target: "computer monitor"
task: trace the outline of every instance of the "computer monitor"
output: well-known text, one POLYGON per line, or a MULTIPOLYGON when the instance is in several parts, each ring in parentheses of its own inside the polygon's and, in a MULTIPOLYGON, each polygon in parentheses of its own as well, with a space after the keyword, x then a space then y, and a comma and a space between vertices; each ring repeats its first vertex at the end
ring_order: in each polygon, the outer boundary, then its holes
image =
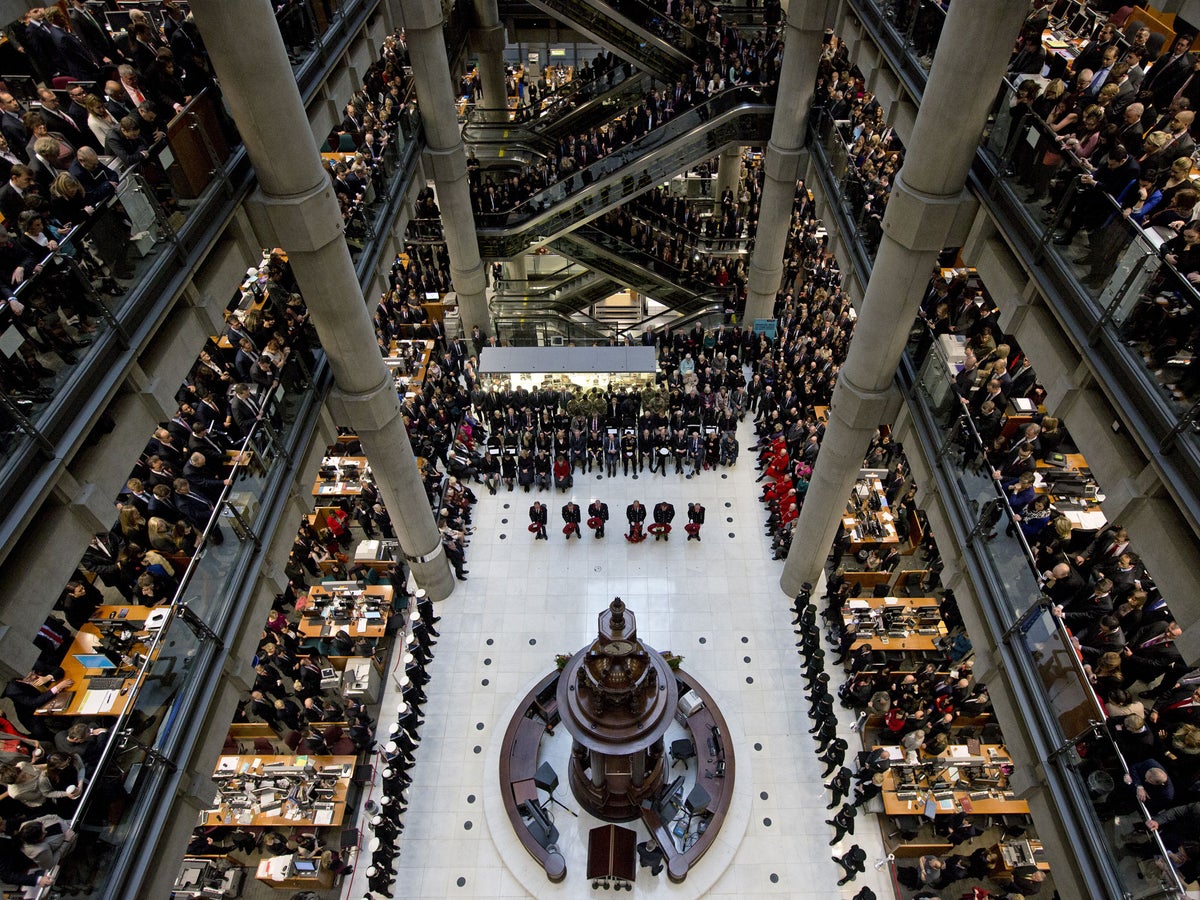
POLYGON ((109 30, 115 32, 126 30, 129 26, 131 22, 131 16, 129 10, 124 10, 120 11, 106 11, 105 16, 109 30))
POLYGON ((307 859, 302 859, 293 857, 292 866, 294 873, 310 875, 317 873, 318 865, 315 860, 307 859))
POLYGON ((105 654, 73 654, 73 657, 78 664, 86 670, 105 670, 117 668, 118 664, 105 654))

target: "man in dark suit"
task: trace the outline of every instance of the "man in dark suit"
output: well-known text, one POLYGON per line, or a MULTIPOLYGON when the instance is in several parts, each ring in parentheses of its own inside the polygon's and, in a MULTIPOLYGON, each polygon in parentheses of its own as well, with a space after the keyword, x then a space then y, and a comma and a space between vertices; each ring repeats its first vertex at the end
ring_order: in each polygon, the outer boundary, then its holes
POLYGON ((83 0, 71 0, 69 17, 72 29, 87 46, 96 60, 109 65, 118 58, 116 47, 103 24, 92 14, 83 0))
POLYGON ((561 515, 566 526, 565 533, 565 537, 568 542, 572 534, 581 539, 581 532, 580 528, 581 516, 581 510, 577 503, 573 501, 568 501, 562 508, 561 515))
POLYGON ((76 159, 67 171, 78 180, 84 189, 86 205, 97 206, 114 194, 116 186, 119 182, 119 177, 114 170, 100 162, 98 155, 92 147, 84 146, 77 151, 76 159))
POLYGON ((687 527, 688 535, 687 541, 694 539, 701 542, 700 529, 705 520, 705 508, 698 502, 692 502, 688 504, 688 514, 689 526, 687 527))
POLYGON ((590 526, 593 520, 598 520, 599 524, 595 526, 595 538, 602 538, 604 535, 606 522, 609 518, 609 510, 607 504, 598 500, 593 500, 588 507, 589 524, 590 526))
POLYGON ((0 131, 4 136, 8 143, 10 150, 23 161, 28 161, 28 156, 25 148, 29 138, 22 122, 23 110, 21 105, 11 93, 5 92, 0 92, 0 131))
POLYGON ((641 540, 642 525, 645 521, 646 517, 646 509, 636 498, 627 508, 626 513, 628 522, 630 526, 630 533, 629 538, 636 542, 641 540))
POLYGON ((0 212, 7 223, 11 223, 14 229, 21 213, 24 209, 26 194, 34 187, 36 178, 34 170, 25 165, 14 165, 11 170, 9 180, 0 190, 0 212))
POLYGON ((675 509, 671 503, 664 501, 660 501, 654 508, 653 514, 655 524, 666 526, 655 534, 656 543, 660 538, 663 540, 669 540, 669 527, 675 516, 675 509))
POLYGON ((1193 73, 1195 61, 1190 52, 1194 35, 1185 33, 1177 36, 1171 48, 1160 56, 1149 69, 1143 81, 1140 97, 1150 100, 1157 109, 1165 109, 1193 73))
POLYGON ((548 518, 547 508, 539 501, 534 502, 529 509, 529 516, 531 524, 537 526, 535 530, 535 540, 548 540, 546 529, 548 518))

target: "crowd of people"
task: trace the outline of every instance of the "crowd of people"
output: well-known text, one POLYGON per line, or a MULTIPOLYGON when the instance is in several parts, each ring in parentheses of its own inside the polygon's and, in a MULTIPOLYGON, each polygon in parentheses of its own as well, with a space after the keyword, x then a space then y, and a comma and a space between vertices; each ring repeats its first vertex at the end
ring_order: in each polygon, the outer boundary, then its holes
POLYGON ((100 295, 125 293, 117 278, 130 278, 128 230, 122 218, 103 213, 125 170, 137 168, 168 207, 173 201, 149 150, 163 139, 165 124, 202 90, 219 97, 200 36, 191 19, 174 4, 164 5, 160 24, 140 10, 132 10, 128 29, 110 34, 81 0, 72 0, 66 11, 58 5, 34 6, 13 25, 12 36, 30 75, 10 72, 12 83, 0 92, 0 209, 5 221, 0 233, 0 327, 13 327, 23 340, 17 352, 0 358, 0 385, 25 414, 51 399, 57 368, 73 365, 100 325, 100 295), (55 79, 74 79, 63 92, 51 89, 55 79), (103 216, 104 233, 93 235, 91 226, 103 216))
POLYGON ((762 90, 766 102, 775 89, 782 44, 776 40, 769 41, 760 33, 730 58, 722 50, 717 59, 694 64, 691 72, 673 85, 650 88, 635 107, 626 109, 608 122, 562 140, 555 151, 525 166, 516 174, 485 171, 472 154, 467 158, 473 209, 480 224, 492 224, 540 191, 565 180, 568 192, 574 191, 576 173, 584 187, 591 182, 589 165, 634 141, 683 112, 699 105, 726 89, 742 85, 754 85, 762 90))

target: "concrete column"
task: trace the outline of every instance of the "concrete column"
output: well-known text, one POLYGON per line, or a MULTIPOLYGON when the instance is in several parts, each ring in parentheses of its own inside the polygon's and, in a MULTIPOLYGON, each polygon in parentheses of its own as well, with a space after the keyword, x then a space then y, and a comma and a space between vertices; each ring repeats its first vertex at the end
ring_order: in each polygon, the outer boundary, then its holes
POLYGON ((505 31, 499 16, 497 0, 474 0, 473 5, 477 22, 470 35, 471 46, 478 58, 478 71, 483 92, 478 104, 482 109, 503 110, 507 104, 505 70, 503 56, 505 45, 505 31))
POLYGON ((403 5, 406 36, 427 146, 426 152, 431 167, 447 245, 453 282, 458 298, 461 326, 467 334, 475 324, 487 333, 491 332, 486 294, 486 276, 480 258, 470 197, 465 155, 458 123, 443 33, 444 20, 439 0, 418 0, 403 5))
POLYGON ((735 203, 739 188, 739 179, 743 148, 738 146, 725 148, 719 158, 716 183, 713 198, 714 210, 719 211, 721 198, 727 189, 734 191, 735 203))
POLYGON ((355 428, 370 459, 382 495, 417 583, 437 600, 450 595, 454 585, 401 415, 391 376, 377 352, 372 322, 343 237, 343 224, 338 205, 321 162, 268 0, 209 0, 194 11, 232 113, 257 174, 260 189, 254 201, 273 230, 278 246, 285 247, 334 373, 337 389, 334 399, 341 421, 355 428))
POLYGON ((527 255, 523 252, 518 255, 504 262, 505 278, 512 280, 526 280, 528 277, 527 264, 527 255))
POLYGON ((795 595, 804 581, 814 581, 821 572, 870 439, 886 412, 888 393, 906 338, 936 258, 955 228, 963 201, 965 181, 979 136, 1022 20, 1022 4, 995 3, 991 0, 956 0, 949 12, 902 169, 898 172, 883 225, 884 236, 860 309, 858 323, 832 399, 826 431, 780 585, 787 594, 795 595))
POLYGON ((759 206, 759 223, 750 265, 744 321, 751 325, 755 319, 771 317, 784 272, 783 264, 799 172, 800 153, 804 143, 807 115, 813 99, 824 30, 832 21, 838 4, 823 0, 805 0, 790 4, 785 29, 785 45, 772 130, 764 162, 765 180, 759 206))

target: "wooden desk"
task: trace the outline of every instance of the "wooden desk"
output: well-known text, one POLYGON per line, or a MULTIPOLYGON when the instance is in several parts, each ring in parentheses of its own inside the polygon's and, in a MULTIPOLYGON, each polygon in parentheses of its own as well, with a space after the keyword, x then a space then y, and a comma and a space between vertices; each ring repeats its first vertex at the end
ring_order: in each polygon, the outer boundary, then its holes
POLYGON ((680 883, 718 838, 722 824, 732 804, 737 771, 734 750, 728 738, 729 728, 714 700, 698 682, 683 670, 676 670, 675 675, 680 695, 692 690, 705 702, 683 721, 697 752, 695 784, 706 791, 710 798, 707 812, 709 820, 706 830, 683 852, 678 849, 668 823, 663 823, 654 807, 641 809, 641 820, 663 850, 668 878, 675 883, 680 883), (708 740, 715 726, 722 736, 721 756, 715 758, 709 754, 708 740), (723 777, 717 777, 721 762, 725 763, 723 777))
MULTIPOLYGON (((219 758, 214 775, 221 775, 226 772, 241 772, 246 767, 246 778, 253 774, 256 783, 270 776, 269 764, 276 763, 291 766, 311 763, 319 774, 325 766, 341 766, 346 774, 339 775, 334 785, 334 792, 329 802, 334 803, 331 820, 318 825, 313 814, 291 817, 287 815, 290 800, 285 800, 277 815, 265 815, 251 807, 252 814, 247 821, 222 803, 214 809, 201 813, 201 824, 208 827, 223 826, 277 826, 340 827, 346 813, 346 799, 350 782, 357 760, 357 756, 276 756, 252 755, 226 755, 219 758)), ((282 776, 295 783, 303 776, 282 776)), ((244 779, 236 778, 228 780, 231 787, 244 779)), ((280 787, 277 796, 290 790, 280 787)))
POLYGON ((319 856, 312 859, 317 868, 313 874, 299 874, 291 872, 292 855, 264 858, 259 861, 255 874, 256 880, 273 889, 300 890, 327 890, 333 887, 333 872, 321 866, 319 856))
POLYGON ((1040 459, 1036 460, 1036 470, 1040 472, 1044 473, 1048 470, 1058 470, 1066 472, 1074 472, 1087 467, 1086 459, 1083 454, 1077 453, 1063 454, 1067 463, 1066 467, 1054 466, 1040 459))
POLYGON ((864 548, 897 545, 900 540, 882 484, 879 479, 875 478, 867 481, 869 495, 877 499, 880 508, 876 510, 869 509, 869 499, 864 499, 863 519, 860 519, 854 507, 848 502, 847 511, 842 520, 843 530, 851 536, 850 552, 855 553, 864 548), (882 528, 883 534, 877 537, 863 533, 855 539, 852 532, 867 522, 876 522, 882 528))
POLYGON ((631 829, 612 824, 608 824, 592 828, 589 832, 586 877, 590 879, 616 879, 631 885, 636 880, 637 868, 637 858, 636 854, 637 832, 631 829))
MULTIPOLYGON (((869 636, 858 637, 852 647, 869 646, 874 650, 889 652, 931 652, 938 649, 937 642, 947 635, 946 625, 939 616, 935 625, 937 634, 921 634, 913 630, 905 637, 885 636, 873 633, 869 636)), ((854 610, 922 610, 937 609, 939 601, 935 598, 860 597, 855 599, 843 607, 843 624, 849 624, 854 621, 854 610)))
MULTIPOLYGON (((335 625, 327 618, 302 615, 298 630, 301 637, 326 637, 334 635, 340 630, 346 630, 351 638, 361 638, 375 639, 384 637, 388 619, 390 615, 394 588, 390 585, 372 585, 363 588, 362 601, 372 598, 379 599, 379 618, 369 619, 365 616, 351 617, 350 623, 335 625)), ((331 592, 322 585, 314 585, 309 591, 303 609, 308 609, 326 604, 332 596, 331 592)))
MULTIPOLYGON (((970 798, 968 789, 951 789, 952 800, 939 802, 936 815, 951 815, 963 809, 964 799, 970 807, 969 815, 976 816, 1015 814, 1029 815, 1029 805, 1023 800, 992 796, 975 799, 970 798)), ((892 816, 923 815, 926 803, 933 795, 927 785, 919 784, 916 800, 902 800, 897 795, 897 769, 891 768, 884 776, 882 800, 886 814, 892 816)), ((919 754, 919 762, 939 764, 941 771, 962 764, 954 754, 965 752, 965 745, 952 745, 943 753, 935 757, 919 754)), ((991 767, 1014 764, 1002 745, 981 745, 978 755, 987 760, 983 767, 991 767)), ((887 746, 894 760, 904 758, 899 747, 887 746)))
POLYGON ((363 478, 369 477, 370 473, 367 457, 347 457, 327 457, 322 460, 322 466, 336 466, 339 470, 339 480, 327 481, 318 476, 315 480, 312 492, 313 497, 322 497, 358 496, 362 494, 361 484, 363 478), (352 481, 345 481, 340 479, 340 470, 347 466, 358 466, 359 479, 352 481))
POLYGON ((109 623, 127 625, 132 634, 127 653, 145 653, 148 634, 144 629, 149 616, 157 611, 160 617, 164 614, 165 606, 155 608, 132 605, 100 605, 96 610, 91 620, 78 631, 61 665, 65 677, 73 679, 74 687, 37 711, 37 715, 58 716, 91 716, 115 718, 124 713, 129 704, 135 679, 132 675, 123 679, 121 687, 103 691, 88 690, 90 678, 102 677, 99 670, 85 668, 75 656, 97 653, 102 639, 101 627, 107 628, 109 623))

